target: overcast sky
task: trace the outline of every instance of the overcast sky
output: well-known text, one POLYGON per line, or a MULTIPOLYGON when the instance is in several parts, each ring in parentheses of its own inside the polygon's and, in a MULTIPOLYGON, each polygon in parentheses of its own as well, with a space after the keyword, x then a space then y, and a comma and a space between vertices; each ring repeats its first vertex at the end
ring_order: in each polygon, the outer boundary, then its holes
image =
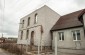
POLYGON ((4 36, 7 37, 17 37, 18 35, 18 30, 19 22, 20 18, 21 18, 35 10, 38 9, 38 8, 44 6, 42 5, 46 5, 52 9, 56 12, 61 15, 64 15, 75 11, 80 10, 85 8, 85 0, 5 0, 5 10, 4 7, 4 0, 0 0, 0 37, 2 32, 3 34, 4 32, 4 36), (5 11, 4 16, 3 13, 3 8, 5 11))

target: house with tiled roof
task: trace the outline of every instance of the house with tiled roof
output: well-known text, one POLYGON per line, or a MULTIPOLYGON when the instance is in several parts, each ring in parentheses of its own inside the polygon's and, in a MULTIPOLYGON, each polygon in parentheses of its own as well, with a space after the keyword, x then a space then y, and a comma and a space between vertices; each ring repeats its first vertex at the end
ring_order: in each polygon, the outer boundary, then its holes
POLYGON ((84 32, 85 28, 85 9, 78 11, 62 16, 61 16, 54 26, 52 27, 51 31, 53 39, 53 43, 52 41, 53 45, 53 49, 55 49, 55 52, 59 52, 56 54, 61 55, 70 55, 68 54, 73 55, 78 55, 76 54, 80 55, 78 54, 83 55, 85 55, 85 33, 84 35, 85 31, 84 32))

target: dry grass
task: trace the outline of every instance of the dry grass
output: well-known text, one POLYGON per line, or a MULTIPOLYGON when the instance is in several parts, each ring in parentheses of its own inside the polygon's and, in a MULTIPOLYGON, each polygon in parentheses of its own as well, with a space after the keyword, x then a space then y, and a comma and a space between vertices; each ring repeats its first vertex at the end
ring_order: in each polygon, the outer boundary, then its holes
POLYGON ((21 55, 25 52, 19 48, 18 48, 17 44, 9 43, 3 43, 3 45, 2 43, 0 47, 5 50, 11 53, 13 53, 17 55, 21 55))

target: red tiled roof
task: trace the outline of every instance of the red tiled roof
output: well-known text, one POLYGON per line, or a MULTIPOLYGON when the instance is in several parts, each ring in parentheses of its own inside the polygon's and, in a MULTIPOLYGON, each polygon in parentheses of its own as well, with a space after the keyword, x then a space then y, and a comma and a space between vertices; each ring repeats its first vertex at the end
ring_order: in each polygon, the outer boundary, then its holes
POLYGON ((52 28, 51 30, 58 30, 70 28, 75 27, 83 26, 83 25, 79 20, 78 18, 82 13, 83 12, 85 11, 84 9, 82 10, 68 14, 60 17, 60 18, 52 28))

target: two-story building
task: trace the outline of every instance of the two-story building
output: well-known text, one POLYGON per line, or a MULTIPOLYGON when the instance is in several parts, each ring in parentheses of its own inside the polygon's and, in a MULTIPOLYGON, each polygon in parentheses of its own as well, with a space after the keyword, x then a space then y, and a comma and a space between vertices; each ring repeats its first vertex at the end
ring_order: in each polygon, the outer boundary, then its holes
POLYGON ((17 44, 22 45, 27 48, 28 48, 28 51, 30 47, 30 50, 37 50, 38 48, 36 47, 40 46, 41 48, 41 50, 46 49, 51 49, 52 44, 52 40, 50 31, 51 29, 59 18, 60 18, 60 15, 55 12, 47 6, 45 4, 44 6, 38 9, 24 17, 20 20, 19 32, 19 36, 18 39, 17 44))

